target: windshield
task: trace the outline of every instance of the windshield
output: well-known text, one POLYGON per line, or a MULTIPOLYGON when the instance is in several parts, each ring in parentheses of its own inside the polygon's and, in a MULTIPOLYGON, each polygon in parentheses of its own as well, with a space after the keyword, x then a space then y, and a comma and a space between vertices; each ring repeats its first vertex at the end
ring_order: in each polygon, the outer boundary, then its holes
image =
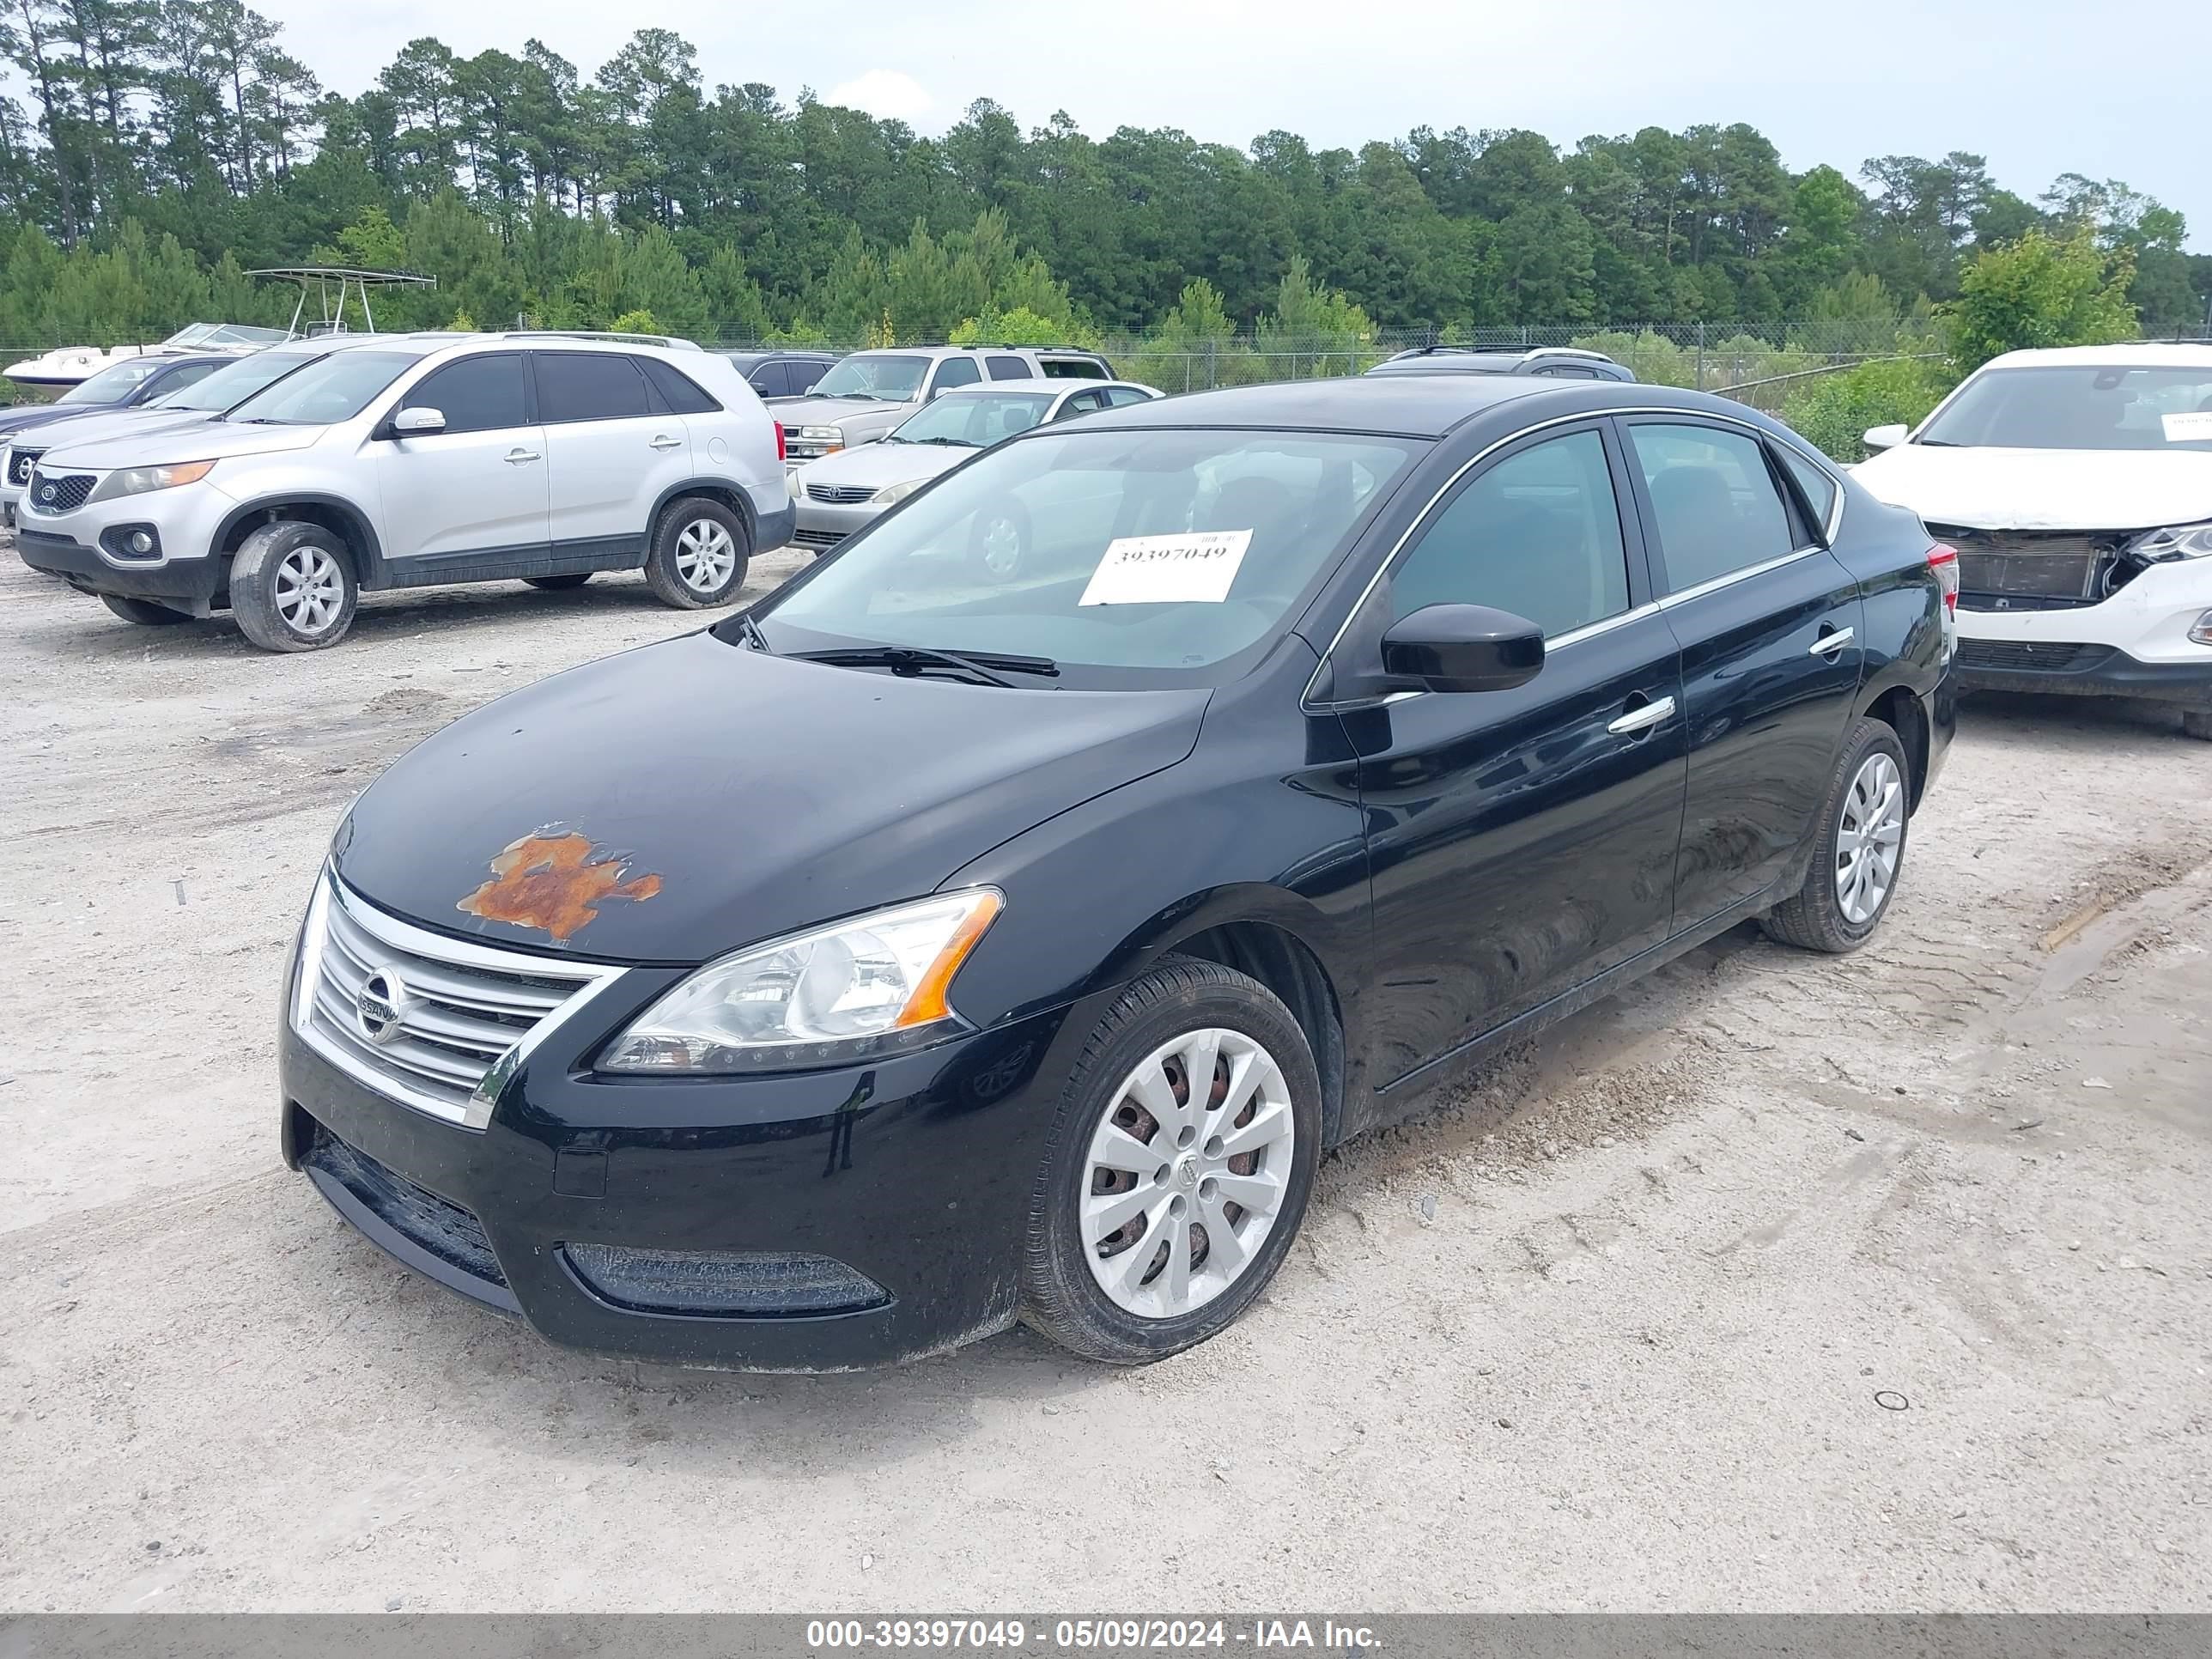
POLYGON ((916 398, 931 361, 926 357, 899 355, 859 354, 847 357, 829 369, 811 390, 817 397, 860 397, 903 402, 916 398))
POLYGON ((1914 438, 1917 444, 2098 451, 2129 450, 2212 452, 2212 361, 2197 367, 2043 366, 1989 370, 1974 378, 1914 438))
POLYGON ((1048 392, 1024 393, 994 392, 976 394, 957 393, 939 398, 898 427, 890 436, 900 441, 983 447, 1044 422, 1055 393, 1048 392))
POLYGON ((1229 661, 1273 640, 1425 446, 1409 441, 1300 432, 1084 429, 1081 422, 985 453, 862 532, 752 614, 780 653, 872 643, 1048 657, 1073 672, 1057 683, 1108 686, 1218 684, 1229 661))
POLYGON ((289 424, 331 424, 355 417, 403 372, 419 360, 420 354, 391 349, 337 350, 301 368, 228 411, 228 418, 240 422, 289 424))
POLYGON ((57 404, 104 405, 121 403, 140 385, 161 368, 165 360, 155 356, 127 360, 107 367, 74 386, 56 399, 57 404))
POLYGON ((316 354, 296 352, 264 352, 240 359, 214 371, 191 386, 150 399, 149 407, 215 413, 230 409, 295 370, 317 360, 316 354))
POLYGON ((185 346, 266 344, 282 342, 288 337, 285 330, 232 324, 200 324, 187 326, 162 343, 167 346, 185 346))

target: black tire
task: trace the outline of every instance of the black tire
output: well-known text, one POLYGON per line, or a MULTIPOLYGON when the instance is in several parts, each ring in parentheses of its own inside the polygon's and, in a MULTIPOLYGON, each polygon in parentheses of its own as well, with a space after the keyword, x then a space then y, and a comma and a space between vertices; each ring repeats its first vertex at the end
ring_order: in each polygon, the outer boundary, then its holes
MULTIPOLYGON (((1186 1349, 1227 1328, 1264 1291, 1292 1245, 1310 1197, 1321 1149, 1321 1090, 1311 1047, 1288 1009, 1257 981, 1213 963, 1172 957, 1121 991, 1087 1042, 1063 1091, 1035 1188, 1021 1276, 1023 1320, 1040 1334, 1082 1357, 1112 1364, 1145 1364, 1186 1349), (1077 1218, 1088 1187, 1090 1145, 1105 1115, 1124 1103, 1120 1086, 1150 1054, 1180 1034, 1217 1026, 1242 1033, 1274 1057, 1290 1095, 1293 1141, 1290 1170, 1275 1222, 1247 1267, 1212 1299, 1176 1317, 1146 1317, 1117 1305, 1097 1283, 1087 1261, 1077 1218)), ((1151 1251, 1151 1231, 1129 1248, 1151 1251)))
POLYGON ((732 603, 743 587, 750 560, 750 542, 741 518, 729 508, 709 498, 693 496, 680 499, 666 507, 654 530, 644 568, 650 589, 662 603, 680 610, 708 608, 732 603), (688 551, 684 539, 691 533, 711 541, 711 532, 703 527, 715 526, 728 538, 732 557, 709 586, 695 586, 681 567, 688 551))
POLYGON ((971 535, 969 556, 970 572, 978 581, 1006 582, 1018 579, 1033 551, 1033 532, 1031 518, 1020 502, 1010 500, 978 514, 971 535))
POLYGON ((191 615, 159 604, 121 595, 102 594, 101 598, 104 604, 114 615, 133 623, 144 626, 171 626, 194 621, 191 615))
POLYGON ((356 611, 358 589, 350 550, 336 533, 315 523, 288 520, 262 526, 252 532, 234 555, 228 584, 231 605, 240 631, 252 644, 271 652, 295 653, 325 648, 346 637, 356 611), (302 575, 325 598, 325 605, 310 605, 301 596, 302 575))
POLYGON ((2182 713, 2182 731, 2186 737, 2201 740, 2212 740, 2212 711, 2185 709, 2182 713))
POLYGON ((590 580, 593 573, 584 572, 524 579, 526 584, 541 590, 557 592, 568 591, 581 587, 590 580))
POLYGON ((1847 953, 1862 946, 1877 929, 1905 873, 1910 823, 1909 812, 1899 820, 1894 872, 1869 916, 1856 921, 1844 913, 1838 893, 1839 843, 1848 797, 1859 771, 1877 756, 1886 756, 1897 772, 1898 786, 1908 804, 1911 780, 1909 763, 1897 734, 1886 722, 1869 717, 1861 719, 1851 731, 1821 805, 1820 828, 1815 853, 1799 891, 1762 919, 1762 926, 1771 939, 1801 948, 1831 954, 1847 953))

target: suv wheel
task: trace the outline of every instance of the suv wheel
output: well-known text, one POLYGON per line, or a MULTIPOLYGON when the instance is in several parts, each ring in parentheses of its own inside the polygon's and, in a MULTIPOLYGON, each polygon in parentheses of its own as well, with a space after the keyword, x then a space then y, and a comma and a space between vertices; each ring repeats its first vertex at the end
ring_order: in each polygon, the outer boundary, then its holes
POLYGON ((649 587, 664 604, 684 609, 706 608, 730 603, 743 586, 749 562, 750 544, 743 522, 728 508, 704 496, 678 500, 664 513, 655 531, 644 568, 649 587))
POLYGON ((148 626, 168 626, 187 623, 194 619, 189 614, 159 604, 121 595, 102 594, 103 603, 114 615, 133 623, 148 626))
POLYGON ((229 596, 238 626, 250 642, 265 650, 290 653, 317 649, 338 642, 349 630, 356 611, 358 591, 347 549, 334 533, 319 525, 301 521, 282 521, 253 530, 234 555, 229 578, 229 596))
POLYGON ((1908 825, 1908 763, 1898 736, 1887 724, 1870 717, 1860 720, 1850 734, 1826 795, 1819 844, 1802 890, 1762 920, 1764 929, 1772 939, 1802 948, 1836 955, 1856 950, 1874 934, 1893 896, 1904 865, 1908 825))
POLYGON ((1024 1320, 1078 1355, 1119 1364, 1149 1363, 1192 1346, 1227 1327, 1261 1293, 1288 1252, 1309 1200, 1320 1152, 1320 1084, 1309 1042, 1285 1006, 1255 980, 1212 962, 1171 958, 1122 991, 1091 1037, 1064 1091, 1036 1188, 1021 1279, 1024 1320))

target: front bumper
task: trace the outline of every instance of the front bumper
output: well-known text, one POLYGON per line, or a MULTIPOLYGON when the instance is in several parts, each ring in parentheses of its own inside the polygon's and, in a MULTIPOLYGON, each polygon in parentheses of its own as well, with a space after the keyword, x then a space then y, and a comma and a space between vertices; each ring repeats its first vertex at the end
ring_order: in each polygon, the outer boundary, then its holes
POLYGON ((206 557, 128 562, 118 562, 70 536, 53 533, 43 527, 47 521, 28 514, 14 525, 18 556, 29 568, 62 579, 82 592, 143 599, 204 615, 215 601, 223 573, 222 562, 206 557))
MULTIPOLYGON (((589 1074, 582 1062, 607 1030, 568 1031, 537 1050, 509 1081, 483 1131, 469 1130, 387 1100, 331 1065, 284 1024, 280 1047, 283 1152, 354 1224, 403 1262, 566 1345, 624 1357, 715 1369, 817 1371, 884 1365, 947 1349, 1011 1325, 1033 1182, 1082 1022, 1080 1004, 891 1060, 830 1072, 730 1079, 617 1081, 589 1074), (888 1299, 848 1312, 739 1316, 639 1311, 589 1289, 568 1245, 653 1252, 742 1253, 823 1257, 880 1286, 888 1299)), ((626 1019, 654 991, 608 998, 626 1019)))
POLYGON ((2021 642, 1963 639, 1954 672, 1962 691, 1996 690, 2047 694, 2132 697, 2170 702, 2191 708, 2212 708, 2212 648, 2199 647, 2203 661, 2145 662, 2113 646, 2064 641, 2021 642))
POLYGON ((854 503, 823 503, 805 495, 803 484, 794 479, 794 506, 796 516, 793 542, 818 551, 833 547, 878 518, 886 508, 870 501, 854 503))

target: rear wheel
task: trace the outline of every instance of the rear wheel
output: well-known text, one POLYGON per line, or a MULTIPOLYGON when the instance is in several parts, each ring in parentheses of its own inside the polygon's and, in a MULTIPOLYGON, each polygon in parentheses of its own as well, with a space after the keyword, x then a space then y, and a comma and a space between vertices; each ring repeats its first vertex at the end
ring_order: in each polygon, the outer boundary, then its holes
POLYGON ((251 642, 265 650, 295 653, 337 644, 349 630, 356 613, 358 592, 347 549, 333 532, 319 525, 303 521, 281 521, 251 532, 234 556, 229 578, 230 603, 240 630, 251 642))
POLYGON ((661 515, 644 569, 651 590, 664 604, 684 609, 706 608, 731 603, 742 588, 749 563, 750 543, 744 524, 735 513, 720 503, 704 497, 689 497, 675 502, 661 515))
POLYGON ((528 585, 544 591, 568 591, 580 587, 589 581, 593 573, 583 572, 524 579, 528 585))
POLYGON ((1080 1355, 1112 1363, 1145 1364, 1188 1347, 1227 1327, 1260 1295, 1286 1255, 1306 1208, 1320 1150, 1320 1084, 1309 1042, 1285 1006, 1259 982, 1213 963, 1176 960, 1129 985, 1102 1019, 1066 1085, 1035 1194, 1023 1278, 1024 1318, 1040 1332, 1080 1355))
POLYGON ((1903 867, 1907 837, 1909 790, 1906 757, 1895 732, 1881 720, 1862 719, 1850 734, 1823 805, 1820 841, 1801 890, 1763 920, 1769 936, 1801 948, 1839 954, 1857 949, 1875 933, 1892 898, 1903 867))
POLYGON ((168 626, 187 623, 195 620, 190 614, 155 603, 121 595, 102 594, 102 601, 114 615, 135 624, 148 626, 168 626))

